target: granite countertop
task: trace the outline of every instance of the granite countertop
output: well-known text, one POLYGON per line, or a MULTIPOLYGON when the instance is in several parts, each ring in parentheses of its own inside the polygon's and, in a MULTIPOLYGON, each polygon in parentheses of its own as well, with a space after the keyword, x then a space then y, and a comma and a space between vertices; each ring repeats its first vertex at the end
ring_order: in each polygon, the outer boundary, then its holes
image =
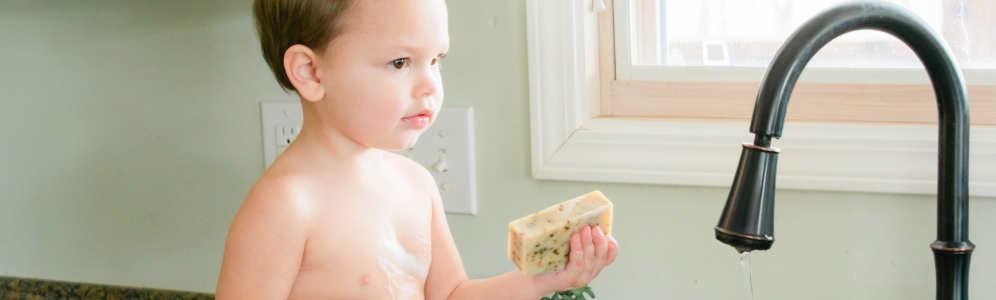
POLYGON ((175 299, 190 300, 214 300, 214 294, 139 287, 133 287, 86 283, 27 278, 0 276, 0 299, 5 300, 70 300, 98 299, 117 300, 171 300, 175 299))

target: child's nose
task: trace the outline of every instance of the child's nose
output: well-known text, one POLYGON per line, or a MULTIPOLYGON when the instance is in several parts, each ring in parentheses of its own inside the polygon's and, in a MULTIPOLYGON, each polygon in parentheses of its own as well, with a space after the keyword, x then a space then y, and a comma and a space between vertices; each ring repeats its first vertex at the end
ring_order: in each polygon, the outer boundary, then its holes
POLYGON ((413 96, 417 99, 430 97, 435 95, 441 87, 441 79, 437 72, 436 72, 430 68, 423 68, 419 75, 413 91, 414 95, 413 96))

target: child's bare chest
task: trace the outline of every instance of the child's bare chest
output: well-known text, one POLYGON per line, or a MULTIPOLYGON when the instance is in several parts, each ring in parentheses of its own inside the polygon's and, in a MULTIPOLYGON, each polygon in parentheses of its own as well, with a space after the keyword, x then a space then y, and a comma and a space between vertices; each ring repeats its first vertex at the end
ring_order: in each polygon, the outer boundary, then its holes
POLYGON ((424 299, 423 287, 431 261, 431 201, 424 192, 395 187, 394 191, 383 191, 349 195, 355 199, 337 199, 338 205, 321 206, 322 212, 317 219, 309 236, 299 274, 290 298, 325 299, 424 299))

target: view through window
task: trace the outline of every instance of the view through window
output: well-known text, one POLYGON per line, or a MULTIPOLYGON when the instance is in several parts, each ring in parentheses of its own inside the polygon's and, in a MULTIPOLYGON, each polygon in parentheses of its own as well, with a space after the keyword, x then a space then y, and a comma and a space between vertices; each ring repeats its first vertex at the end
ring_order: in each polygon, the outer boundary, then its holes
MULTIPOLYGON (((688 67, 703 66, 766 67, 779 47, 796 28, 826 8, 844 1, 835 0, 630 0, 630 8, 632 65, 639 65, 688 67)), ((946 42, 953 52, 960 66, 966 69, 996 69, 996 0, 897 0, 892 2, 912 10, 925 20, 946 42)), ((910 49, 896 38, 878 31, 862 30, 843 35, 821 49, 808 66, 819 68, 922 68, 921 64, 910 49)))

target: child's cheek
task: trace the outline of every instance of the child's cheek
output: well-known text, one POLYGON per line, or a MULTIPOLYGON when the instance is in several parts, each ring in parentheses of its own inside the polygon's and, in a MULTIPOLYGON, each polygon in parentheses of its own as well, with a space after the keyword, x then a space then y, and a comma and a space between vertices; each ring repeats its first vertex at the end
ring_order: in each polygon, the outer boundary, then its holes
POLYGON ((384 130, 388 130, 398 125, 402 118, 406 117, 405 112, 407 107, 404 102, 407 97, 397 89, 389 86, 386 86, 376 91, 376 94, 369 98, 371 106, 366 115, 377 122, 376 127, 384 130))
POLYGON ((400 87, 404 84, 404 76, 397 69, 392 72, 376 72, 378 76, 372 76, 369 80, 365 80, 361 83, 364 87, 366 98, 364 99, 376 115, 381 118, 401 118, 403 108, 402 103, 405 96, 400 87))
MULTIPOLYGON (((365 92, 363 116, 367 118, 368 122, 364 122, 371 129, 383 135, 399 126, 402 118, 406 117, 410 114, 417 113, 412 111, 415 104, 412 99, 412 87, 407 74, 410 69, 400 70, 384 68, 371 73, 369 77, 357 83, 362 85, 365 92)), ((433 100, 433 109, 441 106, 441 97, 437 96, 439 100, 433 100)))

